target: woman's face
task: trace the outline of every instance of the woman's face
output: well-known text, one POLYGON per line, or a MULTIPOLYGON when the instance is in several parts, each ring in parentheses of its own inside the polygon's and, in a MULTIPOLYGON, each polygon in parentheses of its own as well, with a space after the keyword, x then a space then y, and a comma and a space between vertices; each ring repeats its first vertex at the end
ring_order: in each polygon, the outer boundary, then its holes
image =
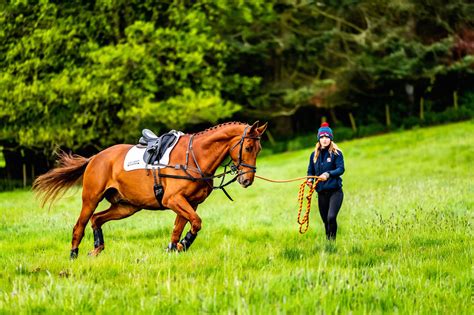
POLYGON ((330 138, 325 136, 321 136, 319 141, 322 147, 322 148, 326 148, 330 145, 331 141, 331 139, 330 138))

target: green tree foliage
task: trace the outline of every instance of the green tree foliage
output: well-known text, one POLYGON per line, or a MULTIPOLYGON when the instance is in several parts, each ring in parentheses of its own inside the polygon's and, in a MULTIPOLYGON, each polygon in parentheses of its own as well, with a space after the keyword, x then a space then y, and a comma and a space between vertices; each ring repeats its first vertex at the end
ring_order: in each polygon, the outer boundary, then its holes
POLYGON ((414 84, 418 90, 424 90, 433 85, 438 78, 455 73, 473 74, 474 60, 473 56, 474 50, 456 55, 456 44, 464 30, 473 30, 474 5, 462 0, 448 1, 443 0, 429 1, 401 0, 389 1, 332 0, 328 1, 267 1, 239 4, 232 7, 232 14, 226 14, 227 6, 214 4, 221 17, 214 23, 235 53, 230 54, 229 66, 241 73, 251 65, 251 74, 262 78, 258 93, 244 103, 249 104, 246 110, 264 116, 293 115, 296 109, 312 103, 319 107, 350 106, 371 95, 370 103, 376 103, 381 93, 386 97, 405 96, 404 87, 407 83, 414 84), (325 99, 324 103, 317 102, 318 95, 325 99))
MULTIPOLYGON (((465 82, 472 82, 474 55, 472 34, 474 6, 466 0, 398 0, 394 1, 364 0, 333 0, 321 1, 301 0, 207 1, 104 0, 90 1, 23 1, 5 3, 0 13, 0 68, 0 144, 50 151, 57 145, 66 146, 73 149, 94 146, 98 149, 119 142, 136 140, 139 129, 146 127, 161 131, 173 128, 184 128, 203 123, 215 123, 236 113, 254 118, 294 115, 301 106, 316 106, 320 108, 356 107, 362 112, 383 115, 387 104, 407 102, 405 88, 407 84, 413 86, 418 97, 438 93, 448 95, 467 86, 465 82)), ((408 110, 400 105, 400 113, 391 113, 394 120, 408 110)))
POLYGON ((224 82, 230 82, 235 85, 252 84, 252 79, 237 75, 226 76, 224 58, 229 52, 228 47, 211 28, 204 12, 196 5, 183 6, 180 1, 165 4, 152 1, 69 1, 57 4, 47 1, 13 1, 1 12, 0 21, 5 27, 0 34, 0 49, 5 58, 1 61, 2 72, 0 76, 0 118, 2 123, 0 138, 28 147, 52 149, 57 144, 75 149, 89 145, 101 147, 126 140, 134 141, 138 134, 137 129, 145 126, 156 129, 179 128, 192 124, 207 122, 214 123, 237 112, 241 106, 223 98, 224 82))

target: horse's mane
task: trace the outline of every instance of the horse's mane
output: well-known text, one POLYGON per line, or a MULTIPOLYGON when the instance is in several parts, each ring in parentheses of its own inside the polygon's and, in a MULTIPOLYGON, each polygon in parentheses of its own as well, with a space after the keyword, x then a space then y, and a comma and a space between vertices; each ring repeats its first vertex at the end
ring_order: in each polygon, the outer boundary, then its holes
POLYGON ((199 135, 206 133, 210 131, 216 130, 222 127, 230 125, 248 125, 248 124, 240 122, 234 121, 230 122, 227 122, 210 127, 202 131, 193 134, 196 136, 199 135))

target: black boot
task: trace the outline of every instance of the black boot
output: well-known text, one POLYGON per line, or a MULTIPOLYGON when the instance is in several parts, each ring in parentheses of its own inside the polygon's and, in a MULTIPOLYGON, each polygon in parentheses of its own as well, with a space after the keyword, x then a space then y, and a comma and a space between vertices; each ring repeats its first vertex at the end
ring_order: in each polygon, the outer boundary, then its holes
POLYGON ((101 228, 97 228, 99 229, 93 229, 94 241, 94 248, 98 248, 99 246, 104 245, 104 241, 103 234, 101 228))
POLYGON ((78 248, 74 249, 71 249, 70 254, 70 259, 73 260, 77 258, 78 256, 78 248))
POLYGON ((186 235, 180 242, 183 246, 183 251, 186 251, 192 244, 197 236, 197 234, 192 234, 191 231, 188 231, 186 235))

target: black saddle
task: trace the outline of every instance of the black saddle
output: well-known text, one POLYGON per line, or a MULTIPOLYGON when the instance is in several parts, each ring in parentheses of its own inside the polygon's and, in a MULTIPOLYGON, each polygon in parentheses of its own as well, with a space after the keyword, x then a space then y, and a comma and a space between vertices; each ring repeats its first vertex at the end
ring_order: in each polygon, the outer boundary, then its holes
POLYGON ((177 140, 179 136, 177 131, 173 130, 160 136, 158 136, 150 130, 146 129, 142 129, 142 136, 139 140, 139 144, 146 147, 146 149, 143 158, 144 162, 148 164, 158 164, 166 149, 174 145, 177 140))

